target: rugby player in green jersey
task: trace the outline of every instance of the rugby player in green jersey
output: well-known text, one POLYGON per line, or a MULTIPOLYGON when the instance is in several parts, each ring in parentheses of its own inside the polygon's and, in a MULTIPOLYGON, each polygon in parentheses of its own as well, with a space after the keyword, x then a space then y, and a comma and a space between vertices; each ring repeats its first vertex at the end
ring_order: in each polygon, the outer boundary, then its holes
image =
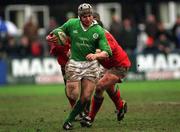
POLYGON ((90 4, 84 3, 85 4, 81 4, 78 8, 78 14, 79 18, 77 18, 69 19, 68 21, 58 28, 52 31, 51 36, 48 41, 52 42, 61 41, 62 33, 62 32, 69 36, 71 40, 71 54, 70 59, 66 66, 66 78, 67 82, 66 84, 67 92, 67 96, 71 97, 76 99, 79 95, 80 87, 81 85, 81 91, 79 100, 76 103, 63 125, 64 130, 69 130, 73 128, 72 123, 76 116, 77 115, 81 113, 83 111, 86 104, 91 98, 93 92, 96 86, 96 82, 99 77, 99 65, 97 61, 98 57, 102 58, 100 57, 106 58, 112 55, 111 49, 110 48, 107 42, 104 29, 100 26, 98 24, 93 18, 92 14, 93 12, 92 6, 90 4), (95 54, 97 48, 101 50, 100 54, 95 54))

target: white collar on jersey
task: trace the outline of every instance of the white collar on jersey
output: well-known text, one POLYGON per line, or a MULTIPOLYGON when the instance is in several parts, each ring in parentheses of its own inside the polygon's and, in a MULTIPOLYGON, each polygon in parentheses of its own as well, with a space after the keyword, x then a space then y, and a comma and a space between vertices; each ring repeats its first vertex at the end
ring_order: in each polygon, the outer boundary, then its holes
POLYGON ((97 24, 99 23, 95 20, 93 20, 91 25, 87 28, 84 27, 81 21, 80 22, 81 28, 82 26, 83 31, 87 31, 90 27, 96 24, 97 24))

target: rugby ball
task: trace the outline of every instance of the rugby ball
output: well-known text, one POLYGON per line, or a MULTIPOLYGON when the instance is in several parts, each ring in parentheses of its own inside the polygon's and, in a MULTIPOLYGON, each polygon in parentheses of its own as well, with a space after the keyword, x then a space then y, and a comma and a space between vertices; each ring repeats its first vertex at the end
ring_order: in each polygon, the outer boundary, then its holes
POLYGON ((59 44, 64 45, 66 44, 68 36, 67 38, 67 35, 64 33, 66 32, 60 31, 58 33, 59 40, 59 44))

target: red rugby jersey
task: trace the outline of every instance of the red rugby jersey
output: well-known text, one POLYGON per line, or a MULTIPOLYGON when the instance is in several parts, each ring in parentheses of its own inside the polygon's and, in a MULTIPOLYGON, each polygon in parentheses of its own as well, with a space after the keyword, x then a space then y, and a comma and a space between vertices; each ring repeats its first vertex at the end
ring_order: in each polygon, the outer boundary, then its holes
POLYGON ((125 52, 115 39, 107 30, 105 34, 105 35, 109 45, 112 51, 112 55, 111 57, 104 60, 102 60, 99 62, 103 65, 102 66, 108 69, 112 68, 113 67, 130 67, 131 65, 131 63, 126 52, 125 52))
POLYGON ((57 62, 58 60, 59 65, 64 66, 65 66, 69 58, 68 59, 67 54, 70 48, 70 46, 69 42, 67 42, 68 44, 62 46, 54 43, 49 44, 50 48, 50 55, 56 56, 57 58, 57 62))

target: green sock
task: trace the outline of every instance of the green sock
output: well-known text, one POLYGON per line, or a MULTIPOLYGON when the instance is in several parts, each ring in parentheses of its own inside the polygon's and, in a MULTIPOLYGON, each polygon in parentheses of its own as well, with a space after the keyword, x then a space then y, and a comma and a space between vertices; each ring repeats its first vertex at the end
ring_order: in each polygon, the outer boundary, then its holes
POLYGON ((85 114, 88 114, 90 110, 91 100, 88 100, 86 103, 84 110, 85 114))
POLYGON ((72 111, 70 113, 68 117, 65 122, 72 122, 78 114, 84 110, 85 104, 86 103, 82 104, 80 100, 78 100, 72 111))

